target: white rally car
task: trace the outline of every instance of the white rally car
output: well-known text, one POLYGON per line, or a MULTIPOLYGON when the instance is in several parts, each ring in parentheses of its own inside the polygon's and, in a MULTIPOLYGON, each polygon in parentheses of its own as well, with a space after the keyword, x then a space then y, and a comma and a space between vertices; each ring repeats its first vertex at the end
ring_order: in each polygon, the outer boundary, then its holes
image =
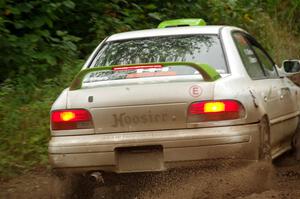
POLYGON ((49 143, 49 156, 52 167, 57 171, 73 173, 82 184, 84 176, 104 176, 108 173, 127 173, 161 171, 180 166, 185 166, 192 162, 200 162, 206 160, 230 159, 255 161, 264 159, 271 160, 292 148, 298 141, 293 139, 299 132, 300 88, 286 77, 288 72, 296 73, 300 71, 294 61, 285 61, 286 71, 280 75, 274 62, 260 44, 244 30, 235 27, 223 26, 209 26, 201 19, 182 19, 162 22, 157 29, 142 30, 115 34, 108 37, 97 47, 69 87, 62 92, 53 105, 51 111, 51 139, 49 143))

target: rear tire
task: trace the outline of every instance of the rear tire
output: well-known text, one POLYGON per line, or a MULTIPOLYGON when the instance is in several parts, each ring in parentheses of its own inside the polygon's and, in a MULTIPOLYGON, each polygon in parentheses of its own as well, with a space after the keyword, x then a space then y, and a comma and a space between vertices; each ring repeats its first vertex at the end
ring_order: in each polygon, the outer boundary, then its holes
POLYGON ((257 188, 258 189, 264 190, 268 190, 270 188, 275 177, 274 166, 272 161, 271 146, 271 139, 270 126, 269 121, 267 116, 264 116, 261 120, 259 125, 260 127, 260 147, 259 162, 258 162, 254 165, 253 165, 251 170, 253 170, 255 178, 257 182, 261 182, 257 188))
POLYGON ((295 151, 295 156, 296 160, 300 161, 298 160, 300 160, 300 116, 299 118, 298 125, 294 136, 293 139, 293 143, 292 143, 294 151, 295 151))
POLYGON ((79 174, 66 174, 62 175, 54 175, 53 177, 51 197, 53 199, 85 199, 92 198, 93 196, 96 183, 90 180, 87 176, 79 174))
POLYGON ((271 150, 270 135, 270 126, 268 120, 269 119, 265 116, 261 119, 260 124, 260 134, 261 138, 260 155, 260 160, 262 160, 268 162, 272 162, 271 150))

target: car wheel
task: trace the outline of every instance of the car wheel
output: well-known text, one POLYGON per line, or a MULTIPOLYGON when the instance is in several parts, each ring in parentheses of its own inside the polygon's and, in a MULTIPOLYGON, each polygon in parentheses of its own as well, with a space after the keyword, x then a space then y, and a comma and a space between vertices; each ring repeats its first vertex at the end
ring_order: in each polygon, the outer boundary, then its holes
POLYGON ((51 198, 56 199, 85 199, 92 198, 96 184, 96 183, 90 180, 87 176, 78 174, 69 174, 67 175, 57 175, 53 176, 52 189, 51 198))
POLYGON ((295 152, 296 160, 300 160, 300 118, 299 116, 299 120, 298 124, 293 140, 293 148, 295 152))
POLYGON ((272 161, 271 152, 270 135, 270 126, 268 120, 268 119, 266 116, 262 118, 260 122, 260 134, 261 138, 260 155, 260 160, 265 160, 263 161, 271 162, 272 161))

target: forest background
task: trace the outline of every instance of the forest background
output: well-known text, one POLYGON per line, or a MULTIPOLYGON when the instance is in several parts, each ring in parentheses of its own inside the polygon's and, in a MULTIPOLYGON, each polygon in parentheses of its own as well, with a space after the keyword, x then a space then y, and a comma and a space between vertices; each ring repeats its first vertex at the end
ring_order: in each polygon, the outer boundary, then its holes
POLYGON ((162 20, 182 18, 202 18, 209 24, 220 24, 237 26, 245 29, 257 38, 280 66, 283 59, 300 58, 300 0, 229 0, 225 1, 217 0, 143 0, 91 0, 87 1, 75 0, 0 0, 0 176, 5 177, 13 176, 39 166, 48 166, 47 145, 49 137, 49 110, 54 100, 63 89, 69 85, 72 79, 82 66, 85 60, 96 46, 107 36, 115 33, 140 29, 155 28, 162 20))

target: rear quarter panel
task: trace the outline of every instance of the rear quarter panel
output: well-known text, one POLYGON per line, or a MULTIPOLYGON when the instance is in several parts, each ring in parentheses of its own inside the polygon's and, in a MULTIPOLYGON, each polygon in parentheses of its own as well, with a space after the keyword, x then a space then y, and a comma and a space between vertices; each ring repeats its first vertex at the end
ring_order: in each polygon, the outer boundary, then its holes
POLYGON ((67 107, 67 101, 68 93, 69 89, 67 88, 62 91, 62 92, 55 101, 52 106, 51 111, 54 110, 62 109, 66 109, 67 107))

